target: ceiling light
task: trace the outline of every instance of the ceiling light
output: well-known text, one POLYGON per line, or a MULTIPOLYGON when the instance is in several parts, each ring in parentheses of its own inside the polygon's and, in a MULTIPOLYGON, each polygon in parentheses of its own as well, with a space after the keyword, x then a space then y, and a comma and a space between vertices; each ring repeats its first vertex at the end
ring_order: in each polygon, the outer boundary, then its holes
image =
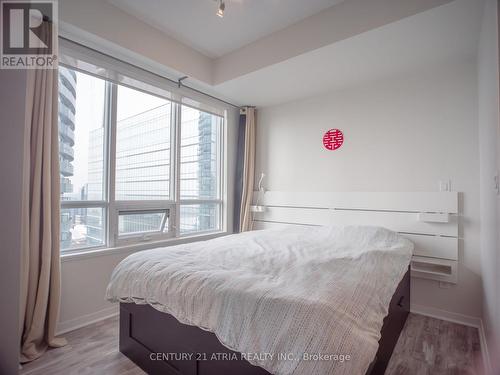
POLYGON ((216 14, 218 16, 223 19, 225 7, 225 4, 223 0, 219 0, 218 3, 218 8, 216 14))

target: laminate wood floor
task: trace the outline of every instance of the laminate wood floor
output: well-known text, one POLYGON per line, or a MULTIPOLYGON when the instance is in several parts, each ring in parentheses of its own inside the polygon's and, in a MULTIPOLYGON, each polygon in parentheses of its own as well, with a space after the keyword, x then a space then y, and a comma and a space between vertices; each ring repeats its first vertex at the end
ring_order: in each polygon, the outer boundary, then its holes
MULTIPOLYGON (((442 374, 451 375, 479 374, 478 370, 481 365, 480 356, 479 339, 477 329, 414 314, 410 314, 385 375, 438 375, 442 374)), ((63 336, 68 340, 68 345, 64 347, 50 350, 41 358, 23 366, 20 374, 25 375, 136 375, 145 373, 118 351, 118 317, 114 317, 68 333, 63 336)))
POLYGON ((385 375, 401 375, 405 374, 428 375, 468 375, 483 374, 478 329, 415 314, 410 314, 396 346, 385 375))
POLYGON ((40 358, 23 366, 19 374, 42 375, 132 375, 146 374, 125 356, 118 351, 118 343, 119 323, 118 316, 116 316, 62 335, 69 341, 66 346, 49 350, 40 358))

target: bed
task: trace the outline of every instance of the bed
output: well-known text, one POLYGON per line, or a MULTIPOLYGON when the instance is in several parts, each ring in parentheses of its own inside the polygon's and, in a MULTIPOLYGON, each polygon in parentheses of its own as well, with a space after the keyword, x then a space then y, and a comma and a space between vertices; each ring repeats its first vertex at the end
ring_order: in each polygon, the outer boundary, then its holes
POLYGON ((322 226, 318 227, 284 228, 247 232, 207 241, 139 252, 128 257, 115 268, 107 292, 107 300, 120 303, 120 351, 150 374, 208 375, 213 374, 383 374, 409 311, 409 266, 414 245, 396 233, 380 227, 362 226, 322 226))

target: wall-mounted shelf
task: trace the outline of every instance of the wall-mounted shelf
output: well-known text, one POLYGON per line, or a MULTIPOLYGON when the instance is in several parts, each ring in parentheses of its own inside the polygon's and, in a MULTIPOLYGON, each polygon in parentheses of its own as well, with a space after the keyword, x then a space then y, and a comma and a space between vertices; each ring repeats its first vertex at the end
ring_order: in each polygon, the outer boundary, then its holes
POLYGON ((457 268, 459 263, 455 260, 451 260, 434 258, 417 256, 413 256, 411 263, 411 275, 414 277, 424 278, 451 283, 457 283, 458 279, 457 268))

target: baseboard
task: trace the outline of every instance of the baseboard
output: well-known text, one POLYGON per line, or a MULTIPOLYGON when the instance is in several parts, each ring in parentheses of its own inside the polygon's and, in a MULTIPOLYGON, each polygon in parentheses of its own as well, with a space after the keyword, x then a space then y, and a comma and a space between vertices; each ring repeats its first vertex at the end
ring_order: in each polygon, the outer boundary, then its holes
POLYGON ((415 304, 411 304, 410 308, 410 312, 431 317, 455 323, 461 324, 467 326, 478 328, 478 330, 481 325, 481 318, 448 311, 426 306, 415 304))
POLYGON ((448 311, 426 306, 415 304, 411 304, 410 311, 413 313, 447 321, 473 327, 478 329, 481 351, 485 374, 492 374, 492 369, 489 354, 488 345, 483 322, 481 318, 466 315, 448 311))
POLYGON ((480 341, 481 351, 484 367, 484 373, 487 374, 493 374, 492 366, 491 365, 490 354, 488 346, 488 342, 483 322, 481 319, 481 323, 479 329, 478 327, 480 341))
POLYGON ((117 304, 112 306, 93 313, 92 313, 59 323, 57 330, 57 336, 65 333, 97 322, 114 316, 118 315, 119 311, 119 306, 117 304))

